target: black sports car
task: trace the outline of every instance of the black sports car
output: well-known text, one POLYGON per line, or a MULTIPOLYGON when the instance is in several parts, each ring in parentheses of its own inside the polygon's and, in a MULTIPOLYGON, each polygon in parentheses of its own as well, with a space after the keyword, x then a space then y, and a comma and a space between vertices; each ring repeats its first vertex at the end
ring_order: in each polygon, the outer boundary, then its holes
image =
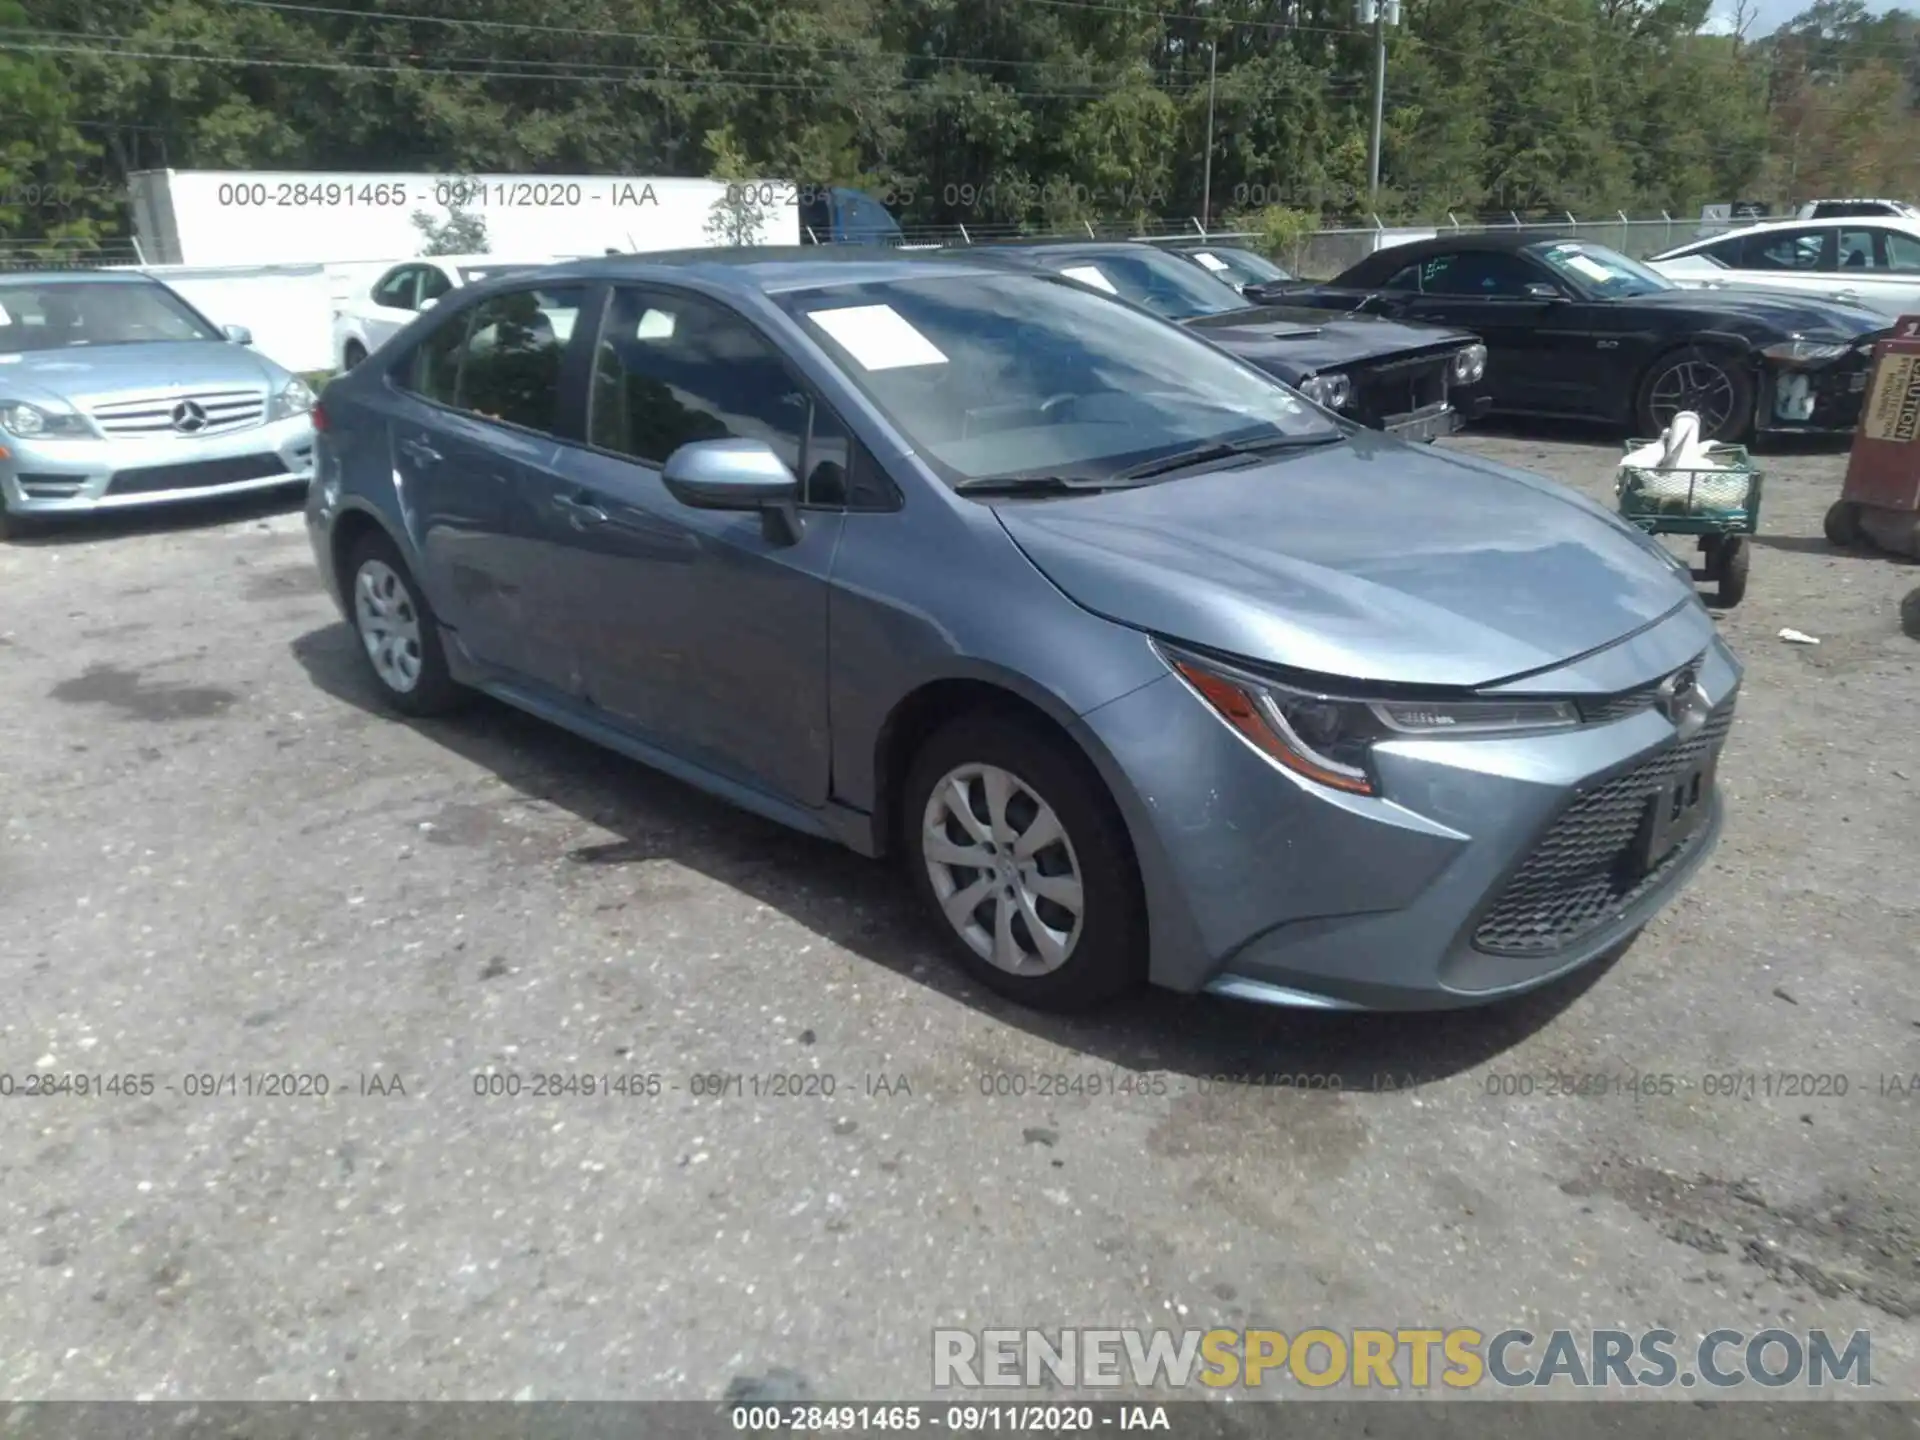
POLYGON ((1223 245, 1200 240, 1152 241, 1161 249, 1192 262, 1245 294, 1253 285, 1294 283, 1295 277, 1256 251, 1237 245, 1223 245))
POLYGON ((1323 406, 1363 424, 1411 440, 1433 440, 1484 412, 1485 349, 1472 332, 1289 305, 1253 306, 1233 287, 1211 277, 1199 266, 1148 243, 1066 241, 975 245, 954 250, 965 259, 1054 272, 1180 323, 1283 380, 1323 406))
POLYGON ((1397 318, 1472 328, 1490 350, 1487 376, 1493 410, 1506 413, 1603 420, 1652 437, 1683 409, 1699 414, 1703 437, 1736 442, 1756 433, 1849 431, 1861 412, 1874 340, 1887 331, 1886 318, 1866 308, 1778 292, 1687 289, 1603 245, 1533 234, 1489 234, 1438 238, 1382 248, 1326 285, 1259 286, 1258 296, 1311 305, 1347 306, 1397 318))

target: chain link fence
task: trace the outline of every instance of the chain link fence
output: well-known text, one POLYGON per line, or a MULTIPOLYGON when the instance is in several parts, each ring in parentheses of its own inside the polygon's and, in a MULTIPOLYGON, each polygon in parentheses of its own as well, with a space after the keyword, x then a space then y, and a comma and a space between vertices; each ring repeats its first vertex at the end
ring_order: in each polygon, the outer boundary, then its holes
MULTIPOLYGON (((1374 225, 1314 230, 1272 257, 1276 263, 1302 278, 1328 280, 1378 249, 1403 241, 1457 233, 1511 232, 1546 238, 1577 238, 1610 247, 1640 260, 1727 225, 1663 215, 1657 218, 1577 218, 1570 215, 1561 218, 1458 221, 1415 227, 1374 225)), ((1182 238, 1266 248, 1258 235, 1243 230, 1208 228, 1197 216, 1156 218, 1140 224, 1096 220, 1049 228, 1002 222, 909 227, 881 242, 903 250, 940 249, 1018 240, 1067 239, 1169 241, 1182 238)), ((88 269, 142 263, 131 241, 117 240, 86 248, 27 241, 0 241, 0 271, 88 269)))

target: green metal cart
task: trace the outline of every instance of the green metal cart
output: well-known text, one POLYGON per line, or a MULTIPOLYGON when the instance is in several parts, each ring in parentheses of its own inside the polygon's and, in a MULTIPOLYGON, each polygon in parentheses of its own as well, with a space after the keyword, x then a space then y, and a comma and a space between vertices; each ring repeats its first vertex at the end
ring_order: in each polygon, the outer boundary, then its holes
MULTIPOLYGON (((1623 518, 1649 534, 1696 535, 1704 565, 1694 571, 1695 578, 1716 583, 1715 604, 1724 609, 1738 604, 1746 592, 1751 548, 1747 537, 1757 534, 1764 486, 1764 472, 1755 466, 1745 446, 1708 444, 1707 455, 1721 468, 1657 470, 1621 465, 1616 488, 1618 509, 1623 518)), ((1631 439, 1626 448, 1629 453, 1659 442, 1631 439)))

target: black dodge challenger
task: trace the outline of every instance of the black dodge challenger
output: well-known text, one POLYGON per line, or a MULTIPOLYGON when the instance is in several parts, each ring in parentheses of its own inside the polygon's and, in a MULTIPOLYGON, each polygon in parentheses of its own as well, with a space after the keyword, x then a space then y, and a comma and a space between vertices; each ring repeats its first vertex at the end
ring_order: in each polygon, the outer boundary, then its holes
POLYGON ((1180 323, 1283 380, 1323 406, 1363 424, 1411 440, 1433 440, 1485 412, 1486 349, 1471 331, 1284 304, 1252 306, 1235 287, 1212 277, 1201 266, 1144 242, 1055 241, 974 245, 953 251, 967 260, 1051 271, 1180 323))
POLYGON ((1325 285, 1278 283, 1248 287, 1255 299, 1360 310, 1395 318, 1471 328, 1487 344, 1491 408, 1497 412, 1606 421, 1647 437, 1657 434, 1683 409, 1699 414, 1703 437, 1736 443, 1757 434, 1841 432, 1854 428, 1861 410, 1874 341, 1888 330, 1885 317, 1862 307, 1774 292, 1687 289, 1603 245, 1524 233, 1440 237, 1381 249, 1325 285))

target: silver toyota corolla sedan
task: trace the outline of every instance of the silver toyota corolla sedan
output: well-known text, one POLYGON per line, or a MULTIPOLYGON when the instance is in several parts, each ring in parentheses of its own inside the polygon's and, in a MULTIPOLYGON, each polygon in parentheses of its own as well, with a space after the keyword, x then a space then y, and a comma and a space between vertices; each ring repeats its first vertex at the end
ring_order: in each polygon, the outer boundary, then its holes
POLYGON ((102 272, 0 275, 0 537, 40 519, 78 512, 209 498, 306 481, 312 466, 311 389, 292 373, 249 348, 250 335, 238 326, 222 331, 165 284, 143 275, 102 272))
POLYGON ((934 924, 980 981, 1031 1005, 1082 1006, 1147 979, 1175 989, 1317 1008, 1451 1007, 1516 994, 1615 950, 1675 895, 1713 847, 1723 813, 1714 777, 1742 675, 1679 561, 1603 508, 1544 478, 1353 426, 1185 329, 1063 279, 939 259, 822 255, 818 250, 668 262, 628 256, 534 271, 460 293, 325 391, 308 513, 318 565, 357 634, 369 681, 401 713, 430 714, 480 690, 798 829, 902 861, 934 924))

